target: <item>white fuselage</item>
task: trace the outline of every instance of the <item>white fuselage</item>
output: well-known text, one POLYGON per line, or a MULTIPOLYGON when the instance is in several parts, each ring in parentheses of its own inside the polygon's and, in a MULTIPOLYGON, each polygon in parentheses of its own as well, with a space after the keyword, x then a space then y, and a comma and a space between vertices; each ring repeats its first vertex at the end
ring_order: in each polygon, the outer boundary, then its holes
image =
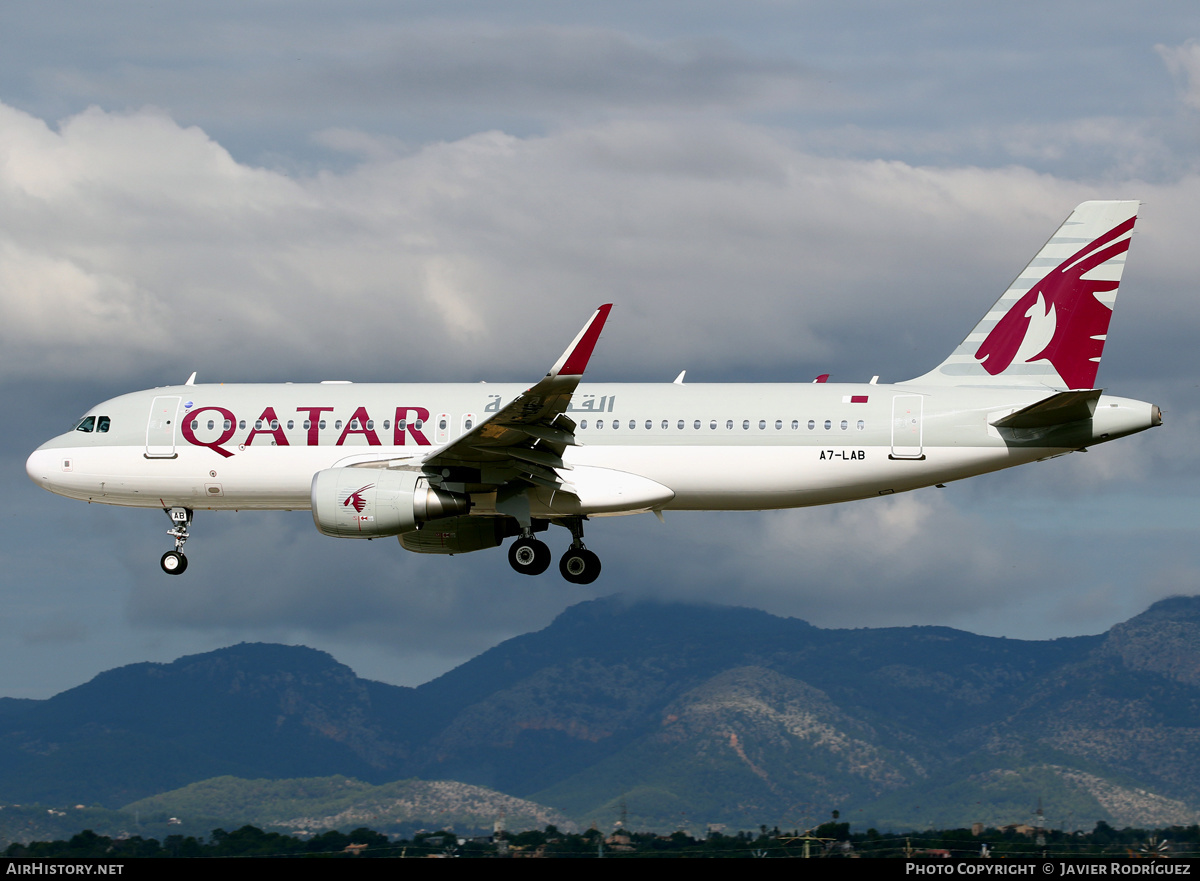
MULTIPOLYGON (((564 508, 564 494, 538 489, 530 498, 532 516, 599 515, 654 510, 755 510, 819 505, 900 492, 1009 467, 1136 432, 1157 424, 1157 410, 1145 402, 1101 396, 1094 417, 1069 433, 1005 433, 990 423, 1054 393, 1030 388, 922 387, 907 385, 783 384, 597 384, 580 385, 567 415, 576 422, 575 440, 562 457, 581 489, 564 508)), ((525 390, 516 384, 347 384, 185 385, 139 392, 112 399, 90 410, 91 431, 74 430, 45 443, 28 458, 27 471, 34 482, 59 495, 105 504, 158 508, 308 510, 314 475, 325 469, 368 461, 413 462, 456 439, 525 390)), ((485 494, 478 494, 472 513, 494 512, 485 494)))

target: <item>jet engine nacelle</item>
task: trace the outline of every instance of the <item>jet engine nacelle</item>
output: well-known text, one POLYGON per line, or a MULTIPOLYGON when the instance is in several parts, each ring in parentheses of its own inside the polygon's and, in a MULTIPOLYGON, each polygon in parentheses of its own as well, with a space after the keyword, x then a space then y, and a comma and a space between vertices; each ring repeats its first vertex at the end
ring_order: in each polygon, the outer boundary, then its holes
POLYGON ((409 471, 342 467, 320 471, 314 476, 311 493, 312 514, 318 531, 328 536, 348 538, 371 538, 397 535, 413 531, 427 521, 468 513, 470 506, 469 496, 451 493, 431 486, 425 476, 409 471))

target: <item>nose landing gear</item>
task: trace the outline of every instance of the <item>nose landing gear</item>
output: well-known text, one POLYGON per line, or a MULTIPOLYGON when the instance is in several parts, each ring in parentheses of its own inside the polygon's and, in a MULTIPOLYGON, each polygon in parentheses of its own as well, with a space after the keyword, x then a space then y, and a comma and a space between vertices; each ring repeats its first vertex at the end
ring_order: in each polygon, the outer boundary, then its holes
POLYGON ((180 575, 187 569, 187 559, 181 550, 189 536, 189 528, 193 515, 192 509, 180 507, 173 507, 164 510, 173 524, 167 534, 175 539, 175 550, 164 553, 160 560, 160 566, 165 573, 172 575, 180 575))

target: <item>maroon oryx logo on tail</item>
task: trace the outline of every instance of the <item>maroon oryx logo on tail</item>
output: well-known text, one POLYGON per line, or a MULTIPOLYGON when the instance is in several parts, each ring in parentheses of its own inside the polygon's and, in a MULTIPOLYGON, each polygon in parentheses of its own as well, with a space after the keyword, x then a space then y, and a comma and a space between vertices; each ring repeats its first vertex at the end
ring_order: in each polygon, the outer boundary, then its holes
POLYGON ((1054 330, 1049 342, 1038 352, 1024 359, 1025 363, 1047 359, 1070 389, 1085 389, 1093 386, 1112 311, 1095 296, 1116 289, 1119 282, 1083 278, 1086 273, 1129 249, 1130 238, 1114 241, 1132 231, 1136 216, 1105 233, 1061 263, 1029 290, 999 321, 979 347, 974 356, 991 375, 1000 374, 1012 364, 1030 328, 1031 320, 1053 316, 1054 330))
POLYGON ((366 506, 366 501, 361 494, 367 490, 373 487, 373 484, 368 484, 351 493, 343 502, 343 506, 351 507, 352 506, 357 513, 361 514, 366 506))

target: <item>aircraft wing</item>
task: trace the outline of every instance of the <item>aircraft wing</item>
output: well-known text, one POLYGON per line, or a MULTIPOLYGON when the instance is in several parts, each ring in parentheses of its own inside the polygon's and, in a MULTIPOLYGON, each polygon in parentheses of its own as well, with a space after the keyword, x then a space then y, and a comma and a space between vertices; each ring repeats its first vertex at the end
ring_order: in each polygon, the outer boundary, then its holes
POLYGON ((559 472, 571 468, 561 460, 566 447, 575 445, 574 432, 577 425, 565 412, 585 370, 611 308, 611 303, 599 307, 547 374, 540 381, 462 436, 444 446, 429 452, 422 461, 425 470, 467 468, 480 469, 482 483, 506 483, 515 479, 557 490, 562 488, 563 482, 559 472))

